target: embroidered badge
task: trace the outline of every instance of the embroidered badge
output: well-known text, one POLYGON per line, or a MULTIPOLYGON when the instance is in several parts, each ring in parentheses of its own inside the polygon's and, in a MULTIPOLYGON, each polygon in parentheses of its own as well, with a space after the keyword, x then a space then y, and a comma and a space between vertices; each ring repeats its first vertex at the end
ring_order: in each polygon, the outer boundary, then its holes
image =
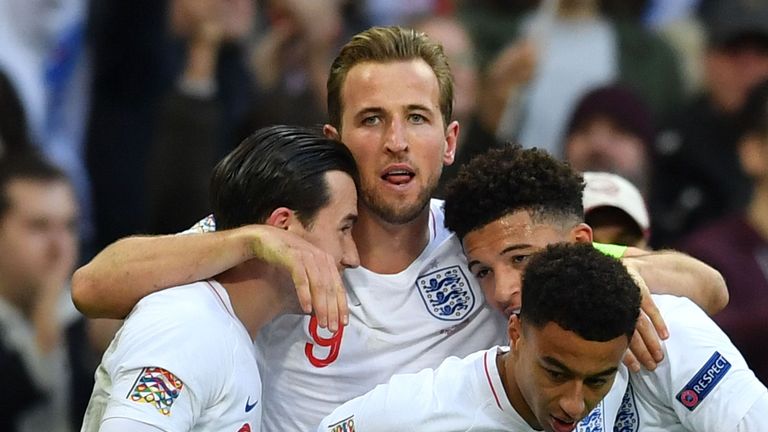
POLYGON ((127 397, 127 398, 135 402, 152 404, 162 415, 170 416, 170 411, 173 404, 180 394, 183 387, 183 382, 170 372, 162 368, 148 367, 142 370, 127 397))
POLYGON ((473 308, 475 301, 475 297, 468 280, 459 266, 450 266, 422 276, 417 279, 416 284, 427 309, 433 316, 441 320, 456 321, 463 319, 473 308))
POLYGON ((334 424, 328 426, 328 432, 355 432, 354 416, 350 416, 334 424))
POLYGON ((683 404, 688 410, 693 411, 716 386, 726 374, 731 367, 731 365, 719 352, 715 352, 705 364, 676 396, 676 400, 683 404))
POLYGON ((635 399, 634 391, 630 382, 623 397, 621 405, 617 414, 613 430, 615 432, 637 432, 639 428, 639 415, 635 399))
POLYGON ((251 428, 249 424, 247 423, 246 423, 237 431, 240 432, 251 432, 251 428))
POLYGON ((578 423, 576 430, 580 432, 603 432, 605 429, 604 422, 603 407, 603 403, 601 400, 596 407, 584 418, 578 423))

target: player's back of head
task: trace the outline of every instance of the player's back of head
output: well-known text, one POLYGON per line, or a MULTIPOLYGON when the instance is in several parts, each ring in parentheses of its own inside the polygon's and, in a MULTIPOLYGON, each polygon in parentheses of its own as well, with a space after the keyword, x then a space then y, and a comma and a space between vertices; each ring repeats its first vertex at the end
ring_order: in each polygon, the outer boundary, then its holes
POLYGON ((631 339, 639 312, 640 290, 621 262, 598 251, 589 244, 581 243, 570 244, 560 243, 551 245, 531 258, 523 274, 521 318, 523 324, 541 328, 551 321, 566 330, 572 331, 586 340, 602 342, 611 340, 623 335, 631 339))
POLYGON ((211 205, 218 229, 226 229, 254 223, 263 223, 275 208, 284 207, 292 209, 304 226, 311 226, 315 214, 329 202, 330 196, 325 174, 330 171, 339 171, 349 174, 357 184, 358 174, 354 159, 348 149, 340 142, 330 139, 311 129, 294 126, 277 125, 258 129, 215 166, 211 179, 211 205))
POLYGON ((540 149, 523 149, 519 144, 509 144, 501 148, 495 148, 473 158, 468 164, 461 168, 456 178, 448 184, 445 199, 445 225, 462 238, 469 232, 480 228, 508 214, 521 210, 529 211, 533 219, 576 224, 583 221, 582 193, 584 186, 582 177, 567 165, 540 149))

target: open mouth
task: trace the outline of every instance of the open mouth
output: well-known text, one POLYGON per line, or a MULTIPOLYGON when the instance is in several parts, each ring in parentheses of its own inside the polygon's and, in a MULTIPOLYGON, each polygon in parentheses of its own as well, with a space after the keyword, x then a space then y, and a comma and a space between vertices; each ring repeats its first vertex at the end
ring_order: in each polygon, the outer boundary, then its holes
POLYGON ((554 432, 570 432, 576 428, 577 422, 575 421, 566 422, 555 417, 552 417, 552 424, 554 432))
POLYGON ((385 181, 394 185, 400 185, 405 184, 411 181, 415 175, 414 171, 408 168, 390 168, 384 172, 384 174, 380 177, 385 181))

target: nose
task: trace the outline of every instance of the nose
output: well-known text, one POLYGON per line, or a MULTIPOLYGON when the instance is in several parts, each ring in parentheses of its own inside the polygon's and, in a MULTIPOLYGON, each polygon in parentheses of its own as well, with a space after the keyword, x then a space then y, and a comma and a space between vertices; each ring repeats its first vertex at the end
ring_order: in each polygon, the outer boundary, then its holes
POLYGON ((494 300, 504 309, 510 308, 519 309, 521 304, 521 282, 519 272, 510 271, 499 271, 495 272, 494 285, 494 300))
POLYGON ((573 381, 567 385, 567 389, 560 399, 560 408, 573 420, 580 420, 585 415, 586 405, 584 400, 583 385, 582 381, 573 381))
POLYGON ((342 254, 341 265, 340 271, 346 268, 354 268, 359 266, 360 262, 358 252, 354 241, 351 237, 346 240, 343 246, 342 254))
POLYGON ((396 117, 390 122, 386 133, 385 142, 385 147, 388 152, 397 153, 405 151, 408 149, 408 141, 406 136, 404 120, 396 117))

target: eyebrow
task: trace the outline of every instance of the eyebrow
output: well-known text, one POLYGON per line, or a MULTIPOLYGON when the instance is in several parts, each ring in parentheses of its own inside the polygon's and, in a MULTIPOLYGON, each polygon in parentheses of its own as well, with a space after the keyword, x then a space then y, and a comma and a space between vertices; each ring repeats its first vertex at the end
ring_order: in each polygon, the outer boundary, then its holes
MULTIPOLYGON (((569 368, 558 360, 548 356, 544 356, 546 357, 541 358, 541 362, 549 366, 554 367, 561 370, 566 373, 573 376, 577 376, 581 375, 576 373, 569 368)), ((587 375, 586 378, 594 378, 608 376, 618 371, 618 367, 614 366, 605 370, 592 374, 587 375)))
MULTIPOLYGON (((529 244, 515 244, 506 247, 497 255, 502 256, 507 253, 513 251, 533 247, 529 244)), ((468 267, 471 272, 473 266, 481 264, 480 260, 473 260, 468 262, 468 267)))

